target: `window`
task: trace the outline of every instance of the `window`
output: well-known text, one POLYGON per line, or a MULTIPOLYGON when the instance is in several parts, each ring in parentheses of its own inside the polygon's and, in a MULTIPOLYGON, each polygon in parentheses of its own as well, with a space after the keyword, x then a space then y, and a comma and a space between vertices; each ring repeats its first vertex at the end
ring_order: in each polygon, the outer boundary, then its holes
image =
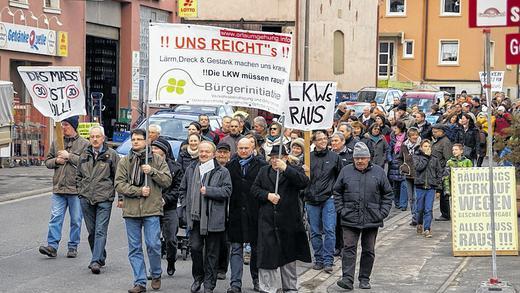
POLYGON ((378 76, 381 77, 386 77, 394 75, 394 47, 394 42, 390 41, 379 41, 378 76))
POLYGON ((459 61, 459 43, 457 40, 453 41, 449 40, 441 40, 440 42, 439 59, 439 64, 442 65, 458 65, 459 61))
POLYGON ((387 0, 387 15, 390 16, 405 16, 406 14, 406 0, 387 0))
POLYGON ((60 0, 44 0, 44 12, 49 13, 54 13, 58 14, 61 12, 60 7, 60 0))
POLYGON ((344 35, 342 31, 338 30, 334 32, 334 41, 333 62, 333 70, 334 74, 338 75, 344 73, 344 35))
POLYGON ((460 0, 442 0, 441 3, 441 15, 460 15, 460 0))
POLYGON ((9 0, 9 6, 21 8, 28 9, 29 7, 28 0, 9 0))
POLYGON ((405 59, 409 59, 414 57, 414 41, 412 40, 405 40, 403 46, 403 58, 405 59))

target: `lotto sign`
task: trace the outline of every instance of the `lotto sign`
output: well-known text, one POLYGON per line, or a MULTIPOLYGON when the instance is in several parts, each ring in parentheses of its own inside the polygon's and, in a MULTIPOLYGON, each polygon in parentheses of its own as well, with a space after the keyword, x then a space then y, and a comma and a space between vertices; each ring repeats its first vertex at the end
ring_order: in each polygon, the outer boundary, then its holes
POLYGON ((520 0, 470 0, 468 5, 469 9, 469 27, 487 27, 520 26, 520 0))
POLYGON ((451 172, 452 196, 452 237, 453 254, 457 256, 480 255, 491 255, 492 235, 490 212, 490 204, 493 199, 495 214, 495 231, 497 254, 506 255, 518 255, 518 229, 516 200, 515 167, 493 167, 493 182, 494 196, 492 200, 489 194, 489 168, 454 168, 451 172))
POLYGON ((31 96, 33 104, 44 116, 52 118, 57 121, 61 121, 69 117, 77 115, 85 115, 85 98, 81 82, 80 71, 80 67, 18 67, 18 71, 27 89, 31 96))
POLYGON ((179 17, 183 17, 194 18, 198 17, 198 0, 178 0, 178 13, 179 17))
POLYGON ((149 79, 149 103, 162 104, 228 105, 261 109, 280 114, 282 103, 286 98, 291 66, 292 46, 292 36, 288 34, 239 30, 216 27, 180 24, 153 23, 150 27, 149 46, 150 50, 149 59, 150 74, 149 79))

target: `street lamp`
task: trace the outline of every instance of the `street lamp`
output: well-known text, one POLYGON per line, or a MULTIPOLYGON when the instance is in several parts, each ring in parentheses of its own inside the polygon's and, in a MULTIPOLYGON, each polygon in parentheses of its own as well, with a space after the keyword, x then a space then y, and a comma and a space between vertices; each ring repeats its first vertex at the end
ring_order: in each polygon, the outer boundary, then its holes
POLYGON ((12 18, 13 16, 13 24, 14 22, 14 15, 13 13, 8 6, 6 6, 0 10, 0 21, 1 19, 1 18, 3 11, 7 9, 8 16, 9 14, 12 18))
POLYGON ((39 20, 43 15, 44 20, 44 24, 48 25, 47 26, 47 28, 48 30, 50 26, 48 17, 44 14, 41 14, 41 15, 37 17, 36 22, 37 20, 37 27, 39 27, 39 20))
POLYGON ((37 21, 37 25, 38 23, 38 18, 34 15, 32 11, 29 11, 29 12, 31 15, 31 19, 32 19, 36 21, 37 21))
POLYGON ((22 10, 19 9, 15 11, 13 15, 13 24, 14 22, 16 13, 19 12, 20 12, 20 20, 24 22, 24 25, 27 25, 26 20, 26 18, 22 10))
POLYGON ((57 16, 52 16, 49 20, 49 22, 53 20, 54 19, 56 20, 56 24, 59 26, 62 26, 63 25, 62 21, 61 23, 57 16))

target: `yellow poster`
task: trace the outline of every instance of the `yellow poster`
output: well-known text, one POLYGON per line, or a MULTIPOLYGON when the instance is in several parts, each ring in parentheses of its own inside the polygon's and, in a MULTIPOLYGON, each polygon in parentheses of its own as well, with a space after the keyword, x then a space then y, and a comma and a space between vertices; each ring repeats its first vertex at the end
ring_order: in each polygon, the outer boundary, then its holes
POLYGON ((198 0, 178 0, 178 13, 179 17, 191 18, 195 18, 198 17, 198 0))
POLYGON ((68 34, 67 32, 59 31, 57 37, 57 56, 66 57, 68 56, 68 34))
POLYGON ((492 202, 489 190, 489 170, 486 166, 481 168, 453 168, 451 173, 452 191, 451 207, 452 217, 452 246, 454 256, 476 256, 491 255, 492 243, 490 203, 494 202, 495 216, 495 234, 497 254, 502 255, 518 255, 518 228, 516 202, 516 194, 515 171, 514 167, 493 167, 493 178, 494 194, 492 202))

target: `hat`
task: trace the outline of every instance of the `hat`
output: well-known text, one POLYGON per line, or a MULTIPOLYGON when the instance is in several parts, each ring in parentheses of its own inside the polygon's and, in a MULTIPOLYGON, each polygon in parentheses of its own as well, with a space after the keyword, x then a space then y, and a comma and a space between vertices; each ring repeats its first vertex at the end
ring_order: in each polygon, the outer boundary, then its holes
POLYGON ((225 142, 219 142, 216 148, 216 150, 220 150, 225 149, 223 150, 231 151, 231 148, 229 144, 225 142))
MULTIPOLYGON (((280 151, 280 146, 278 145, 274 145, 276 146, 273 146, 270 153, 269 152, 269 156, 278 156, 280 151)), ((282 155, 288 155, 288 154, 285 147, 283 145, 281 152, 282 155)))
POLYGON ((470 106, 469 103, 466 102, 462 104, 462 107, 469 107, 470 106))
POLYGON ((153 141, 151 145, 154 146, 158 147, 160 149, 169 157, 171 154, 172 153, 170 144, 166 139, 162 137, 158 137, 157 139, 153 141))
POLYGON ((480 98, 475 96, 475 97, 472 98, 473 101, 480 102, 480 98))
POLYGON ((406 111, 407 109, 407 105, 404 103, 400 103, 397 108, 399 110, 401 110, 406 111))
POLYGON ((293 145, 295 145, 299 146, 303 151, 304 147, 304 144, 305 146, 304 140, 301 138, 297 138, 293 140, 290 145, 290 146, 292 150, 293 145))
POLYGON ((370 158, 370 152, 368 148, 365 143, 361 142, 357 142, 354 147, 353 154, 353 158, 370 158))
POLYGON ((501 105, 501 107, 500 105, 497 109, 497 111, 504 111, 505 112, 506 111, 505 107, 501 105))
POLYGON ((444 131, 445 131, 445 125, 440 123, 436 123, 438 124, 434 124, 432 127, 432 129, 438 129, 444 131))
POLYGON ((197 129, 198 130, 200 131, 202 127, 200 123, 196 121, 194 121, 190 123, 187 128, 191 125, 194 125, 197 129))
POLYGON ((467 91, 466 90, 462 90, 461 93, 462 94, 467 93, 467 91))
POLYGON ((66 122, 70 124, 75 130, 77 130, 79 123, 79 116, 72 116, 65 119, 61 121, 63 122, 66 122))

